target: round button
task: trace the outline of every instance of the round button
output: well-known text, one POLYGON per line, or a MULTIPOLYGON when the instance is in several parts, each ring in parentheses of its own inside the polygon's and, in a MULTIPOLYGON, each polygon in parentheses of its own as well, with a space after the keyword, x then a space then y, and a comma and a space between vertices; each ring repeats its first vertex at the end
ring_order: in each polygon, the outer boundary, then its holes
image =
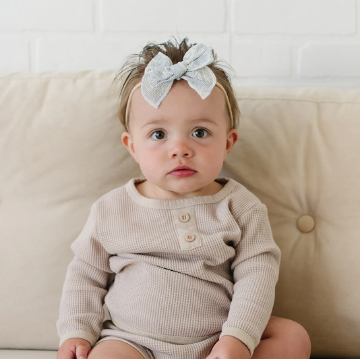
POLYGON ((188 213, 185 213, 181 214, 179 218, 181 222, 188 222, 190 218, 190 215, 188 213))
POLYGON ((190 242, 194 241, 196 237, 196 235, 194 234, 188 234, 185 236, 187 241, 190 242))
POLYGON ((304 215, 300 217, 297 222, 297 226, 300 231, 306 233, 310 232, 314 229, 315 225, 315 221, 314 221, 313 217, 312 217, 308 215, 304 215))

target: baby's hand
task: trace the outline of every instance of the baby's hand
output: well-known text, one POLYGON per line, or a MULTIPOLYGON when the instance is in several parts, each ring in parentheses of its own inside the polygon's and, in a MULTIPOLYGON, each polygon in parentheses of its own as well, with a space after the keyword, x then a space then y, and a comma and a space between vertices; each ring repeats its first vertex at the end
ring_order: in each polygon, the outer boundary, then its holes
POLYGON ((229 359, 233 358, 244 359, 250 359, 250 353, 248 349, 245 344, 244 344, 238 339, 234 337, 230 336, 224 335, 219 341, 215 343, 209 355, 206 359, 229 359))
POLYGON ((83 339, 79 338, 70 338, 65 341, 60 347, 57 354, 57 358, 55 359, 87 359, 88 353, 90 352, 91 348, 91 344, 87 341, 83 339))

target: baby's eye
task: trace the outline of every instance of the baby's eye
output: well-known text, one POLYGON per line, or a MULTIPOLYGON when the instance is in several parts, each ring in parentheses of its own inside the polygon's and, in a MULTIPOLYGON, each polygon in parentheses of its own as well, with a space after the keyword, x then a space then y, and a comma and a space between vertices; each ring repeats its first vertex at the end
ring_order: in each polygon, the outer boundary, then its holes
POLYGON ((206 130, 201 128, 197 129, 195 129, 197 130, 193 132, 196 133, 200 134, 200 136, 194 136, 200 138, 206 137, 209 135, 205 135, 205 136, 201 134, 204 132, 204 131, 209 134, 210 133, 206 130))
POLYGON ((156 135, 156 138, 153 137, 153 134, 160 133, 164 134, 164 131, 160 130, 155 130, 157 131, 151 132, 153 133, 149 136, 154 139, 161 139, 165 138, 161 135, 160 136, 156 135))

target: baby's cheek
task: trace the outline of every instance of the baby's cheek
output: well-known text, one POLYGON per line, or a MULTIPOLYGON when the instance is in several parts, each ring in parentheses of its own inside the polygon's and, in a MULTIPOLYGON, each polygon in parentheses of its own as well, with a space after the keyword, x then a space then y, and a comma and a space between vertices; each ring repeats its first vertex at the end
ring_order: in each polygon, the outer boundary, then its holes
POLYGON ((203 161, 207 163, 207 168, 211 173, 211 175, 213 175, 217 176, 218 174, 221 170, 223 166, 224 157, 224 153, 223 149, 219 148, 218 147, 216 151, 211 151, 206 155, 206 159, 203 161))
POLYGON ((214 164, 222 161, 224 153, 224 148, 221 146, 213 146, 208 152, 207 150, 206 156, 211 159, 214 164))
POLYGON ((141 153, 141 157, 139 163, 141 168, 143 172, 146 171, 148 172, 151 171, 158 169, 161 164, 161 162, 156 151, 152 151, 151 149, 147 149, 141 153))

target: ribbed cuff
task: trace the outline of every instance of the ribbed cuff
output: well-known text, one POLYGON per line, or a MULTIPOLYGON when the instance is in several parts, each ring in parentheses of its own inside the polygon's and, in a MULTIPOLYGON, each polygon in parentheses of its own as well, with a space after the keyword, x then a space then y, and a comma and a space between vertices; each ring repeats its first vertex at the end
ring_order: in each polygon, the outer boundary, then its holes
POLYGON ((97 338, 91 333, 84 331, 80 330, 76 330, 67 333, 61 337, 59 345, 59 348, 67 339, 74 338, 80 338, 88 341, 91 345, 92 348, 96 342, 98 338, 97 338))
POLYGON ((250 357, 252 357, 254 350, 256 346, 254 341, 246 332, 241 329, 233 327, 228 327, 223 329, 219 338, 220 340, 222 336, 227 335, 232 336, 240 340, 246 345, 250 352, 250 357))

